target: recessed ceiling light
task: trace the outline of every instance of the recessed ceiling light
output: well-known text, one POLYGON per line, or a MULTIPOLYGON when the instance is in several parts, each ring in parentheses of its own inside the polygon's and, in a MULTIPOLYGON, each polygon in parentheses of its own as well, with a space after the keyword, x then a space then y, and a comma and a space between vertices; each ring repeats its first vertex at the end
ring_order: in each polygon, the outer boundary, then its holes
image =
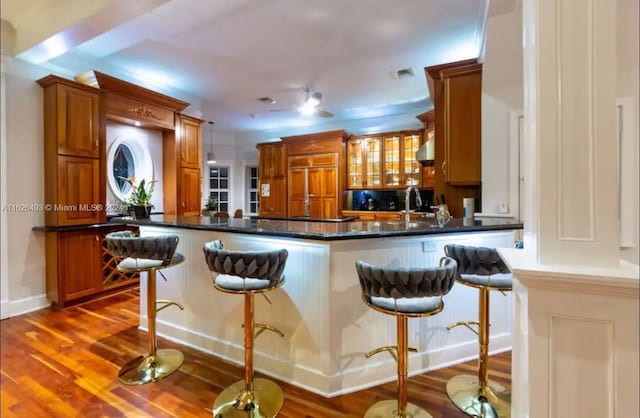
POLYGON ((258 98, 257 99, 257 100, 265 104, 273 104, 277 103, 276 100, 273 99, 267 96, 264 97, 258 98))

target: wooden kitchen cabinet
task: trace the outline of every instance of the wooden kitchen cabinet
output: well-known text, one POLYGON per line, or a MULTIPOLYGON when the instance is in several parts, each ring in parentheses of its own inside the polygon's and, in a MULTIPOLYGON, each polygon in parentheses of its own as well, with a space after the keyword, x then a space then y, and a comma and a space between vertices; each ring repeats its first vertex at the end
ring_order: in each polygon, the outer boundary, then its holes
POLYGON ((415 153, 421 144, 422 139, 420 131, 401 131, 397 132, 388 132, 373 136, 358 136, 350 138, 347 143, 347 189, 401 189, 410 184, 414 184, 420 187, 422 180, 422 172, 420 163, 415 160, 415 153))
POLYGON ((179 133, 181 153, 181 167, 186 167, 200 170, 202 160, 201 153, 202 146, 201 133, 201 125, 203 121, 198 119, 183 115, 179 115, 180 122, 179 125, 179 133))
POLYGON ((201 209, 201 173, 199 168, 197 169, 185 167, 181 167, 180 201, 182 206, 182 215, 187 216, 199 216, 201 209))
POLYGON ((407 132, 392 132, 383 134, 383 182, 384 188, 393 189, 402 189, 411 184, 421 187, 422 180, 422 172, 420 163, 416 161, 415 154, 421 143, 421 135, 420 131, 409 131, 407 132))
POLYGON ((467 60, 425 68, 431 98, 434 103, 435 173, 435 197, 442 202, 443 198, 448 205, 451 216, 462 217, 462 200, 466 197, 481 198, 481 112, 482 66, 475 60, 467 60))
POLYGON ((45 210, 45 224, 52 226, 79 225, 106 222, 105 204, 106 198, 106 125, 100 111, 100 90, 55 76, 48 76, 37 81, 44 90, 44 122, 45 204, 51 209, 45 210))
POLYGON ((350 138, 347 142, 347 174, 348 188, 353 189, 376 189, 382 187, 382 141, 380 137, 374 136, 358 136, 350 138))
POLYGON ((289 158, 289 167, 296 167, 289 170, 289 216, 309 216, 313 218, 328 219, 338 217, 338 195, 337 154, 320 154, 289 158))
POLYGON ((45 93, 45 101, 56 101, 44 105, 48 107, 45 118, 55 119, 57 135, 57 150, 58 154, 73 156, 96 158, 100 158, 100 140, 99 93, 81 88, 58 83, 45 93))
POLYGON ((421 164, 416 160, 415 155, 421 144, 422 136, 420 132, 413 132, 415 133, 404 134, 402 137, 402 174, 403 187, 411 185, 421 186, 422 180, 421 164))
MULTIPOLYGON (((343 216, 356 216, 360 217, 355 221, 376 221, 380 222, 389 221, 399 221, 404 220, 404 213, 400 211, 359 211, 343 210, 343 216)), ((410 214, 410 218, 412 221, 418 219, 423 213, 411 212, 410 214)))
POLYGON ((177 194, 178 200, 177 214, 187 216, 197 216, 201 215, 202 199, 201 192, 202 188, 201 181, 202 176, 201 169, 202 160, 201 153, 202 144, 201 135, 201 124, 204 122, 200 119, 185 115, 179 114, 177 116, 178 123, 177 128, 178 141, 180 145, 180 160, 179 173, 178 177, 180 181, 177 186, 177 194))
POLYGON ((258 159, 259 165, 258 169, 259 181, 259 216, 287 217, 287 150, 285 144, 279 142, 277 143, 270 143, 258 144, 258 159))
POLYGON ((55 231, 46 233, 46 284, 47 298, 52 301, 55 306, 62 307, 96 297, 126 286, 138 285, 139 279, 139 274, 133 273, 125 273, 118 271, 116 267, 119 260, 112 256, 107 250, 105 242, 105 235, 110 232, 118 230, 131 230, 137 233, 138 227, 113 225, 115 226, 68 231, 55 231))
POLYGON ((287 174, 287 157, 286 148, 283 143, 267 143, 265 144, 259 144, 258 148, 259 150, 259 175, 267 177, 285 177, 287 174))
POLYGON ((308 172, 309 186, 310 214, 311 218, 332 219, 337 217, 337 167, 322 167, 320 168, 311 168, 308 172))
POLYGON ((100 185, 101 176, 100 169, 100 163, 98 159, 58 155, 57 160, 58 164, 57 171, 58 182, 57 187, 58 205, 44 214, 54 221, 46 223, 54 225, 73 225, 99 223, 102 221, 102 210, 94 206, 101 202, 100 185))
POLYGON ((443 70, 444 81, 443 91, 444 97, 444 130, 443 134, 445 153, 443 167, 446 183, 463 186, 480 184, 481 178, 481 105, 482 79, 481 64, 443 70))

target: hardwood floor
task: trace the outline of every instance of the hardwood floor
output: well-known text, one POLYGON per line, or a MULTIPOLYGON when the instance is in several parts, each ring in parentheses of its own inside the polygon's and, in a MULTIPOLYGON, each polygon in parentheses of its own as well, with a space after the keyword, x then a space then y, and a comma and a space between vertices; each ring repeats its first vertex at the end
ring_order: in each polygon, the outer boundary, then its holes
MULTIPOLYGON (((146 333, 138 331, 138 289, 63 310, 47 309, 0 322, 1 338, 1 417, 155 417, 211 417, 213 400, 226 386, 242 378, 242 369, 212 356, 160 339, 160 348, 178 347, 185 353, 185 361, 179 371, 159 382, 141 386, 128 386, 120 384, 117 379, 118 369, 129 360, 146 351, 146 333)), ((329 399, 278 381, 285 393, 285 405, 278 417, 307 418, 361 417, 370 405, 380 399, 394 399, 396 391, 395 382, 329 399)), ((465 417, 447 398, 445 388, 447 380, 457 374, 475 374, 475 361, 420 375, 409 380, 409 400, 430 412, 434 418, 465 417)), ((490 377, 502 385, 510 386, 510 352, 492 356, 490 363, 490 377)))

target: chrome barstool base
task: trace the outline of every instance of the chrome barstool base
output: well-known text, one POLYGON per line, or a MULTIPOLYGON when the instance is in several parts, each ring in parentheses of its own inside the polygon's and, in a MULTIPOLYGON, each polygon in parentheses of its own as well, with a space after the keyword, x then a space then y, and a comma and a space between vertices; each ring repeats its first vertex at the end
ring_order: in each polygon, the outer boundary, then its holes
POLYGON ((161 349, 156 351, 156 356, 147 355, 145 356, 140 356, 130 361, 121 368, 118 377, 121 382, 128 385, 142 385, 160 380, 168 376, 177 370, 182 364, 184 360, 183 353, 175 349, 161 349))
POLYGON ((244 380, 237 382, 223 390, 216 399, 213 408, 213 418, 272 418, 276 416, 282 408, 284 401, 284 395, 282 389, 275 383, 269 380, 261 378, 255 378, 253 381, 253 393, 246 390, 246 384, 244 380))
POLYGON ((423 409, 416 405, 408 402, 406 409, 406 415, 404 416, 398 414, 398 407, 397 400, 386 400, 384 401, 380 401, 372 405, 365 413, 364 418, 432 418, 432 415, 423 409))
POLYGON ((460 410, 468 415, 476 417, 497 418, 507 418, 511 417, 511 393, 504 387, 492 381, 488 381, 488 386, 485 390, 485 394, 481 394, 477 376, 467 375, 459 375, 454 377, 447 382, 447 394, 450 399, 460 410))

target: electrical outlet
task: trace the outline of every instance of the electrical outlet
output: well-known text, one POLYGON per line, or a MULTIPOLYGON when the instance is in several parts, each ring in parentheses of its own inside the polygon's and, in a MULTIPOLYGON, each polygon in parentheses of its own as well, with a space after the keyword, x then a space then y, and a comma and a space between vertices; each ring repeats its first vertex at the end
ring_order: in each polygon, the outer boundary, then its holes
POLYGON ((422 243, 422 248, 424 253, 434 252, 436 251, 436 247, 435 242, 431 241, 426 241, 422 243))
POLYGON ((508 213, 508 204, 504 202, 503 202, 499 204, 499 208, 498 209, 499 213, 504 214, 508 213))

